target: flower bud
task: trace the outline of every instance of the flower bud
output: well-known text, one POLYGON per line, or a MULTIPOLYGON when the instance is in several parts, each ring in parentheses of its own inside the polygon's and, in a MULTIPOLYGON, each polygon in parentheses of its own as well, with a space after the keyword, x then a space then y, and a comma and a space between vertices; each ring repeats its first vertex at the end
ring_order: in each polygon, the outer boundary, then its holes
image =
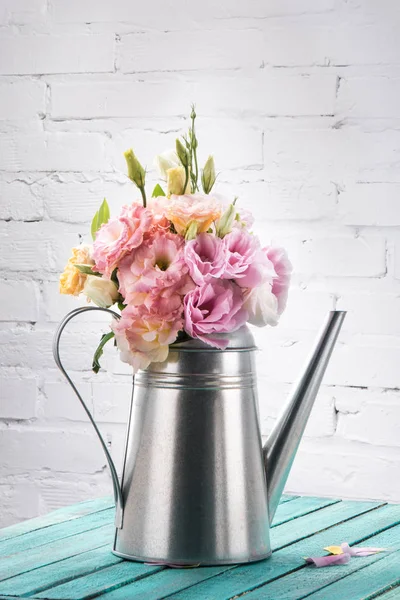
POLYGON ((132 149, 125 151, 124 154, 128 169, 128 176, 131 181, 134 182, 139 189, 144 188, 145 180, 145 171, 135 155, 132 149))
POLYGON ((163 180, 167 180, 167 171, 168 169, 176 167, 180 165, 180 162, 177 153, 173 150, 169 150, 155 157, 155 165, 158 171, 160 176, 163 180))
POLYGON ((233 227, 233 224, 235 220, 237 212, 235 206, 232 204, 230 204, 216 224, 216 232, 219 237, 222 238, 227 234, 231 232, 233 227))
POLYGON ((178 138, 176 141, 176 153, 180 161, 184 167, 188 167, 189 163, 189 158, 187 150, 180 140, 178 138))
POLYGON ((98 306, 102 308, 107 308, 113 305, 117 300, 119 296, 117 285, 111 280, 92 275, 88 275, 83 288, 83 292, 89 300, 91 300, 98 306))
POLYGON ((186 231, 185 238, 186 242, 196 238, 198 231, 199 224, 198 222, 194 220, 195 221, 191 221, 186 231))
POLYGON ((173 194, 177 195, 181 195, 186 193, 190 193, 190 184, 189 177, 186 185, 186 189, 183 190, 185 184, 186 176, 186 172, 184 167, 178 165, 178 167, 167 169, 167 197, 173 194))
POLYGON ((209 194, 211 191, 214 184, 216 180, 215 168, 213 156, 209 156, 202 171, 201 177, 203 189, 205 194, 209 194))

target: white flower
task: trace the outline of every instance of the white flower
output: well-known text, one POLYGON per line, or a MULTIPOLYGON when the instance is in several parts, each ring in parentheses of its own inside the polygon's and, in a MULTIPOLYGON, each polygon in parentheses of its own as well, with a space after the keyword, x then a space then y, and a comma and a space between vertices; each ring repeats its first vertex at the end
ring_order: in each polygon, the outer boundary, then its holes
POLYGON ((163 180, 167 180, 167 173, 168 169, 177 167, 181 165, 180 161, 175 151, 176 150, 169 150, 155 157, 155 165, 159 173, 159 175, 163 180))
POLYGON ((271 290, 271 284, 267 282, 259 286, 249 290, 243 306, 247 310, 249 315, 248 322, 259 327, 267 325, 275 326, 278 322, 278 302, 276 297, 271 290))
POLYGON ((92 275, 88 275, 83 288, 83 293, 98 306, 102 308, 108 308, 114 304, 118 298, 119 294, 117 286, 113 281, 92 275))

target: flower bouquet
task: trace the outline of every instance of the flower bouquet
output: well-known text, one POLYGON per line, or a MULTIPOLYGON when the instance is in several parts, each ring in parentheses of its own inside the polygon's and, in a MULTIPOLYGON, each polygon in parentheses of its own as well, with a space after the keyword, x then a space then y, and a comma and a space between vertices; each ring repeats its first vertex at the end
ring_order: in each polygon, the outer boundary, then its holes
POLYGON ((197 155, 198 143, 195 127, 196 114, 193 106, 188 134, 176 140, 176 150, 157 156, 155 161, 163 184, 156 184, 150 199, 145 192, 146 172, 131 149, 125 152, 129 178, 140 192, 141 200, 122 207, 119 215, 112 218, 105 199, 93 219, 91 229, 93 244, 75 247, 60 280, 60 293, 76 295, 84 294, 88 300, 103 308, 117 305, 122 317, 111 325, 112 330, 103 336, 94 357, 93 368, 97 373, 104 345, 113 338, 120 351, 122 360, 132 365, 134 372, 167 359, 170 345, 187 337, 199 339, 213 347, 224 349, 229 341, 218 334, 233 332, 248 322, 256 326, 276 325, 286 303, 291 267, 285 251, 271 246, 263 247, 251 230, 253 220, 251 214, 241 208, 239 198, 226 199, 213 192, 216 176, 213 157, 208 158, 200 173, 197 155))

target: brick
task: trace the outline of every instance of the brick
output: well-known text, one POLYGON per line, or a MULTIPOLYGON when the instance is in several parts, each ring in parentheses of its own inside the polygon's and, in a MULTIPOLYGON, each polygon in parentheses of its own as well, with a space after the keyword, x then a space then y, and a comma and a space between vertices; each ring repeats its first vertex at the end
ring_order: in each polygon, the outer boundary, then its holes
MULTIPOLYGON (((365 393, 364 398, 359 405, 359 409, 353 412, 339 412, 338 419, 337 434, 346 439, 376 445, 396 447, 400 446, 400 442, 398 434, 398 421, 400 416, 399 399, 399 392, 381 393, 372 399, 371 394, 365 393)), ((361 397, 366 390, 356 390, 346 389, 345 394, 350 395, 355 392, 361 397)))
POLYGON ((238 78, 236 74, 193 79, 193 81, 181 81, 170 75, 165 82, 150 81, 72 83, 56 82, 52 83, 52 117, 60 118, 140 117, 158 115, 159 117, 187 115, 190 104, 196 98, 197 105, 202 107, 202 115, 219 115, 256 114, 271 116, 300 116, 333 114, 335 103, 336 76, 329 73, 300 75, 296 74, 270 74, 262 70, 250 77, 246 76, 238 78), (173 85, 174 95, 169 93, 173 85), (214 93, 209 93, 211 87, 214 93))
POLYGON ((344 277, 382 277, 386 271, 386 249, 384 237, 369 235, 355 237, 339 236, 335 237, 327 236, 323 237, 303 234, 303 239, 281 238, 280 242, 287 250, 297 274, 302 274, 325 277, 329 276, 344 277))
POLYGON ((396 181, 395 168, 400 147, 400 133, 393 130, 383 132, 365 132, 354 129, 324 129, 281 131, 265 131, 264 142, 265 171, 270 179, 295 179, 309 182, 319 180, 343 181, 349 177, 353 180, 370 181, 396 181))
MULTIPOLYGON (((278 416, 282 408, 288 400, 291 387, 287 384, 269 383, 265 386, 259 385, 258 388, 261 434, 266 437, 272 430, 278 416)), ((330 436, 335 433, 336 423, 336 416, 333 396, 331 392, 327 391, 321 391, 315 404, 306 428, 304 434, 307 437, 312 437, 316 438, 330 436)))
POLYGON ((40 113, 43 114, 45 111, 45 99, 46 87, 44 82, 38 81, 13 81, 0 84, 0 119, 25 119, 35 117, 40 113))
POLYGON ((325 383, 331 385, 373 387, 398 388, 400 383, 397 365, 400 359, 400 348, 386 340, 379 343, 379 338, 363 346, 354 341, 351 345, 340 343, 335 350, 335 353, 325 375, 325 383))
POLYGON ((338 196, 338 213, 342 221, 347 225, 386 226, 396 226, 400 225, 399 197, 400 193, 400 184, 396 183, 348 183, 338 196))
POLYGON ((51 220, 72 223, 84 223, 89 224, 105 196, 110 207, 111 214, 117 215, 124 204, 131 203, 137 190, 126 176, 126 181, 105 182, 101 180, 96 180, 92 182, 62 182, 46 181, 37 188, 37 195, 43 203, 47 214, 51 220))
POLYGON ((3 300, 2 310, 0 314, 0 321, 37 321, 39 317, 39 291, 37 285, 33 282, 26 281, 0 280, 0 295, 3 300))
POLYGON ((98 382, 94 381, 92 384, 93 392, 94 414, 96 422, 103 423, 114 423, 127 424, 129 417, 129 410, 132 393, 132 380, 125 383, 107 382, 98 382))
MULTIPOLYGON (((43 387, 44 399, 42 405, 42 410, 44 418, 48 421, 56 420, 88 423, 88 417, 69 384, 65 381, 49 381, 47 377, 43 387)), ((75 376, 74 381, 88 409, 92 412, 91 384, 88 382, 77 381, 75 376)))
POLYGON ((369 453, 364 444, 356 444, 355 442, 339 443, 337 439, 326 438, 317 440, 308 439, 303 441, 300 447, 287 483, 286 491, 295 493, 359 499, 361 495, 366 499, 396 500, 399 496, 398 463, 400 456, 399 452, 389 449, 384 452, 373 447, 369 453))
POLYGON ((36 430, 32 429, 27 430, 9 429, 2 431, 0 438, 0 449, 5 472, 16 474, 32 470, 51 469, 57 471, 75 473, 91 473, 104 467, 106 462, 95 434, 91 432, 72 432, 61 429, 57 430, 45 429, 36 430), (20 447, 24 447, 24 452, 19 451, 20 447))
POLYGON ((68 230, 65 225, 59 224, 59 226, 51 222, 25 223, 12 222, 8 223, 0 223, 0 231, 4 244, 4 248, 0 257, 0 269, 27 272, 39 270, 41 271, 58 272, 62 271, 71 253, 71 248, 79 244, 78 231, 68 230))
POLYGON ((121 70, 126 73, 153 71, 194 70, 201 69, 227 69, 252 67, 256 68, 260 66, 263 56, 263 52, 261 32, 255 29, 241 30, 229 30, 219 29, 217 36, 215 31, 185 31, 178 34, 174 32, 158 32, 133 34, 122 37, 121 43, 120 60, 121 70), (149 48, 156 48, 157 52, 150 52, 149 48))
MULTIPOLYGON (((261 168, 263 163, 262 142, 262 133, 260 129, 226 118, 223 123, 213 121, 199 124, 197 133, 199 140, 199 169, 203 166, 209 154, 213 154, 217 169, 261 168), (235 144, 226 145, 226 136, 228 131, 231 138, 235 140, 235 144)), ((165 150, 174 148, 176 139, 180 134, 174 131, 164 135, 158 132, 134 130, 129 129, 113 137, 113 162, 116 169, 124 172, 127 168, 122 152, 133 145, 138 154, 141 161, 150 170, 154 169, 154 157, 165 150)), ((132 190, 131 199, 135 197, 136 190, 132 190)))
POLYGON ((111 480, 107 477, 108 473, 105 471, 104 473, 91 475, 90 479, 85 475, 74 474, 73 480, 68 473, 57 473, 53 479, 45 479, 38 482, 40 494, 40 514, 45 514, 50 511, 58 509, 79 502, 86 500, 91 500, 97 497, 103 497, 111 494, 112 487, 111 480))
MULTIPOLYGON (((60 294, 59 289, 59 285, 58 280, 43 283, 42 306, 42 317, 47 321, 57 323, 63 319, 67 313, 77 308, 91 306, 86 301, 86 297, 82 295, 75 296, 60 294)), ((101 311, 93 311, 84 314, 78 318, 85 323, 108 323, 109 321, 107 314, 101 311)))
POLYGON ((366 77, 355 77, 343 78, 340 83, 337 106, 339 112, 347 117, 360 118, 398 118, 398 108, 400 101, 400 78, 377 76, 368 76, 366 77))
POLYGON ((378 335, 400 335, 400 324, 398 316, 400 313, 400 295, 391 293, 369 294, 359 292, 355 293, 342 293, 339 298, 337 304, 338 309, 348 310, 348 314, 345 320, 344 325, 345 330, 355 333, 360 333, 378 335))
MULTIPOLYGON (((39 370, 46 369, 55 369, 52 347, 54 335, 54 327, 50 330, 37 328, 31 330, 19 327, 0 331, 0 357, 2 366, 30 368, 39 370)), ((60 353, 65 369, 72 371, 91 371, 91 367, 93 354, 98 345, 102 334, 109 329, 108 323, 104 326, 87 323, 82 319, 75 329, 71 324, 63 334, 60 345, 60 353)), ((106 352, 116 355, 116 351, 111 344, 106 352)))
POLYGON ((324 292, 311 292, 307 290, 291 289, 289 293, 287 306, 279 321, 279 329, 285 328, 291 330, 310 330, 315 331, 319 329, 328 312, 334 308, 334 300, 332 294, 324 292))
POLYGON ((0 39, 0 73, 4 75, 47 74, 97 72, 112 72, 114 68, 114 36, 110 34, 62 35, 31 35, 5 36, 0 39))
POLYGON ((0 219, 5 220, 12 220, 29 221, 40 220, 43 216, 43 203, 33 192, 32 188, 29 184, 18 181, 0 181, 0 219))
POLYGON ((373 65, 400 64, 400 49, 397 42, 398 28, 396 21, 389 18, 383 23, 374 23, 370 25, 362 25, 356 26, 350 23, 346 24, 344 23, 335 30, 335 38, 336 42, 333 53, 332 64, 345 66, 350 65, 373 65))
POLYGON ((313 0, 287 0, 283 3, 279 0, 272 0, 266 3, 261 0, 252 0, 246 3, 234 3, 228 0, 216 4, 209 0, 203 3, 200 12, 197 6, 188 4, 182 0, 166 3, 161 11, 158 3, 154 1, 139 5, 133 5, 127 0, 117 0, 111 5, 107 3, 98 3, 94 0, 70 0, 67 4, 61 0, 55 0, 54 5, 55 19, 60 22, 70 23, 103 22, 116 22, 133 23, 136 27, 143 26, 149 27, 149 23, 163 28, 176 29, 183 26, 187 27, 197 23, 210 22, 218 18, 215 26, 219 26, 219 19, 224 18, 251 17, 270 17, 330 12, 334 7, 334 0, 321 0, 317 3, 313 0))
POLYGON ((93 133, 70 133, 58 132, 41 135, 11 136, 6 134, 0 138, 0 158, 1 170, 14 172, 25 171, 75 171, 80 172, 85 170, 100 171, 109 170, 108 162, 106 158, 104 137, 99 134, 93 133))
POLYGON ((263 221, 267 223, 271 221, 312 221, 332 217, 336 209, 336 191, 334 185, 329 182, 318 185, 308 185, 301 181, 292 181, 294 180, 276 182, 264 181, 248 182, 241 184, 236 184, 228 182, 223 182, 219 178, 218 183, 218 191, 231 198, 238 196, 238 205, 252 212, 256 222, 263 221))
POLYGON ((263 60, 266 65, 277 67, 310 66, 329 66, 332 55, 333 45, 335 38, 336 29, 330 26, 320 24, 316 25, 310 24, 306 21, 299 26, 299 22, 285 22, 284 25, 277 27, 274 21, 263 24, 263 35, 264 45, 263 60))
POLYGON ((0 484, 0 492, 2 499, 2 510, 0 516, 0 527, 6 527, 23 520, 33 518, 39 514, 40 499, 38 487, 36 482, 23 481, 19 481, 11 485, 7 484, 0 484))
POLYGON ((0 419, 18 419, 18 420, 35 418, 36 413, 37 387, 35 378, 23 376, 16 378, 17 377, 2 376, 2 380, 0 390, 0 419))
POLYGON ((42 20, 46 11, 46 4, 45 0, 2 0, 0 7, 0 24, 16 24, 20 25, 42 20))

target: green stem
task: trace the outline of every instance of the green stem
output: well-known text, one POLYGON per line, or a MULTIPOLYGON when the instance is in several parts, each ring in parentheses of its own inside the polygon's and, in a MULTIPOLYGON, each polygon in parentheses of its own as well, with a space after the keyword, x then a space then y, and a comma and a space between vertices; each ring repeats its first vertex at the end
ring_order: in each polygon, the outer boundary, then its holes
POLYGON ((189 177, 189 167, 187 166, 185 166, 185 180, 183 190, 183 196, 186 193, 186 189, 189 177))
POLYGON ((146 195, 144 187, 141 187, 139 188, 142 196, 143 206, 145 209, 147 205, 146 195))

